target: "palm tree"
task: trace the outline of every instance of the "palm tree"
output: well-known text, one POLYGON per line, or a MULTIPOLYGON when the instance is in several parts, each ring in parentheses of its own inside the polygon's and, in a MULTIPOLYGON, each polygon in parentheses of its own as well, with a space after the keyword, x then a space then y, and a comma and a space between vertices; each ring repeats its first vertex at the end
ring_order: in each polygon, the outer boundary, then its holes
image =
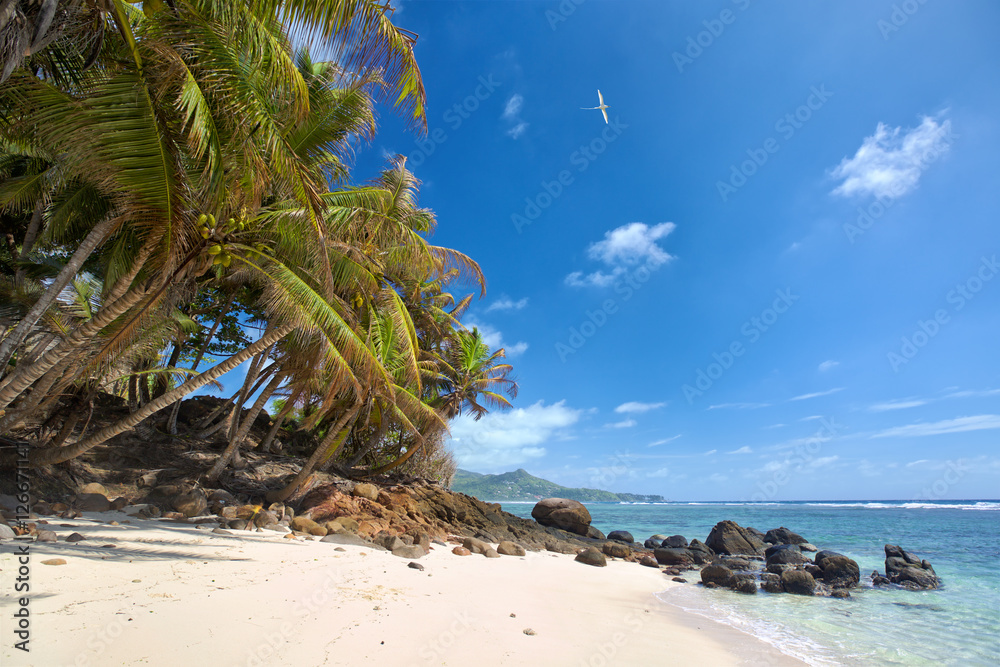
POLYGON ((498 392, 505 393, 512 398, 516 397, 518 387, 516 381, 508 376, 512 371, 511 365, 498 362, 506 356, 503 348, 493 351, 486 345, 477 327, 470 330, 457 330, 450 346, 440 360, 439 394, 432 403, 441 409, 446 418, 451 419, 468 410, 477 421, 488 413, 487 405, 502 409, 511 408, 511 403, 498 392))

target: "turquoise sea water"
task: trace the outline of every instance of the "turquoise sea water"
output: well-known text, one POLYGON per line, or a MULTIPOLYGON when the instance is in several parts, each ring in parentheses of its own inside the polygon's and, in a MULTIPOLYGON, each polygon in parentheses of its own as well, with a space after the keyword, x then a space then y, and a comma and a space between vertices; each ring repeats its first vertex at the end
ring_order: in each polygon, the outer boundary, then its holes
MULTIPOLYGON (((657 596, 664 601, 749 633, 812 665, 1000 665, 1000 501, 862 502, 793 502, 758 504, 738 503, 586 504, 600 531, 628 530, 640 543, 652 534, 679 535, 704 541, 715 523, 727 519, 764 531, 784 525, 820 548, 834 550, 854 558, 861 567, 863 588, 853 590, 851 599, 809 598, 784 594, 747 596, 724 590, 707 590, 695 585, 673 587, 657 596), (884 571, 884 544, 896 544, 930 561, 944 584, 940 590, 919 592, 870 588, 868 577, 872 570, 884 571)), ((530 518, 532 503, 503 503, 504 510, 530 518)))

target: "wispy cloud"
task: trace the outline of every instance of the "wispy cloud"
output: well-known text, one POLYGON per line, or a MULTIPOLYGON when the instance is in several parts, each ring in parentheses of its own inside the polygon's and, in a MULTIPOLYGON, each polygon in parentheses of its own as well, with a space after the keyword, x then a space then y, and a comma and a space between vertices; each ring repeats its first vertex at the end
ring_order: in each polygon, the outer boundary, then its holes
POLYGON ((821 372, 825 372, 832 369, 840 364, 840 362, 832 360, 828 360, 819 364, 818 369, 821 372))
POLYGON ((506 296, 502 296, 502 297, 488 306, 485 312, 489 312, 497 310, 522 310, 528 305, 528 297, 515 301, 506 296))
POLYGON ((630 402, 626 402, 615 408, 615 413, 642 413, 658 409, 665 406, 665 402, 652 403, 630 402))
POLYGON ((483 341, 493 350, 504 348, 507 357, 514 357, 524 353, 529 347, 528 343, 521 341, 514 344, 509 344, 504 341, 503 334, 493 326, 476 321, 475 318, 470 318, 466 324, 468 326, 477 328, 482 336, 483 341))
POLYGON ((728 452, 730 454, 749 454, 753 453, 753 449, 748 446, 743 446, 738 449, 728 452))
POLYGON ((844 196, 866 195, 898 197, 911 191, 917 187, 921 175, 931 162, 949 150, 951 138, 951 120, 940 122, 930 117, 924 117, 918 127, 904 131, 901 127, 891 128, 882 123, 878 124, 874 135, 865 138, 861 146, 852 158, 846 158, 831 172, 834 179, 842 179, 842 183, 833 190, 833 194, 844 196))
POLYGON ((528 128, 529 124, 522 119, 520 115, 524 102, 523 96, 515 93, 507 100, 501 117, 511 126, 506 131, 507 135, 514 139, 518 139, 528 128))
POLYGON ((800 401, 830 395, 844 390, 844 387, 840 387, 824 391, 804 394, 790 398, 789 401, 800 401))
POLYGON ((956 391, 948 394, 943 398, 975 398, 988 397, 998 395, 1000 395, 1000 389, 993 389, 989 390, 968 390, 956 391))
POLYGON ((632 419, 626 419, 619 422, 605 424, 605 428, 614 428, 616 429, 629 428, 633 427, 637 425, 636 421, 632 419))
POLYGON ((980 430, 987 430, 1000 428, 1000 415, 989 414, 964 417, 930 423, 919 423, 890 428, 876 433, 871 438, 898 437, 914 437, 947 434, 980 430))
POLYGON ((588 259, 600 262, 606 266, 608 270, 600 270, 587 274, 581 271, 570 273, 565 280, 566 284, 573 287, 607 287, 615 283, 630 267, 643 263, 660 265, 674 258, 656 243, 671 233, 676 227, 672 222, 661 223, 651 227, 642 222, 633 222, 606 232, 603 240, 591 244, 587 250, 588 259))
POLYGON ((725 403, 723 404, 710 405, 706 410, 725 409, 757 409, 770 406, 770 403, 725 403))
POLYGON ((713 449, 704 453, 705 456, 711 455, 717 453, 718 450, 717 449, 713 449))
POLYGON ((872 412, 882 412, 894 410, 905 409, 926 405, 929 401, 928 400, 912 398, 914 399, 908 399, 884 402, 869 406, 868 410, 872 412))
POLYGON ((647 447, 654 447, 663 445, 674 441, 680 438, 682 434, 680 434, 667 438, 658 440, 647 445, 647 447))

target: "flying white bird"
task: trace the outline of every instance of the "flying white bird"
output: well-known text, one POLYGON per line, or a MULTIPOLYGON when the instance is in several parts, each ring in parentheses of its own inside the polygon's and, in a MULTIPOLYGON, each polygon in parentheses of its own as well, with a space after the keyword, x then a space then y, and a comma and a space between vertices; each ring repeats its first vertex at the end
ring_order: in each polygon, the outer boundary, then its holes
POLYGON ((605 120, 606 124, 608 124, 608 116, 606 110, 608 107, 604 102, 603 96, 600 90, 598 90, 600 105, 596 107, 586 108, 580 108, 586 110, 601 110, 605 120))

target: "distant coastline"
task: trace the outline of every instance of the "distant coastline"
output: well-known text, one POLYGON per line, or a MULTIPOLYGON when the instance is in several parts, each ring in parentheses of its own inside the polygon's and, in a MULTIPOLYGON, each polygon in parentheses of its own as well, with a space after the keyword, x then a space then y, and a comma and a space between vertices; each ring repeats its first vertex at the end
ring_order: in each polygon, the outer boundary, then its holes
POLYGON ((607 502, 611 503, 632 502, 651 502, 662 503, 667 502, 662 496, 649 494, 616 493, 597 489, 565 487, 532 475, 522 468, 515 471, 499 474, 483 474, 462 470, 457 470, 451 485, 453 491, 466 494, 488 502, 536 502, 544 498, 555 497, 565 498, 582 502, 607 502))

